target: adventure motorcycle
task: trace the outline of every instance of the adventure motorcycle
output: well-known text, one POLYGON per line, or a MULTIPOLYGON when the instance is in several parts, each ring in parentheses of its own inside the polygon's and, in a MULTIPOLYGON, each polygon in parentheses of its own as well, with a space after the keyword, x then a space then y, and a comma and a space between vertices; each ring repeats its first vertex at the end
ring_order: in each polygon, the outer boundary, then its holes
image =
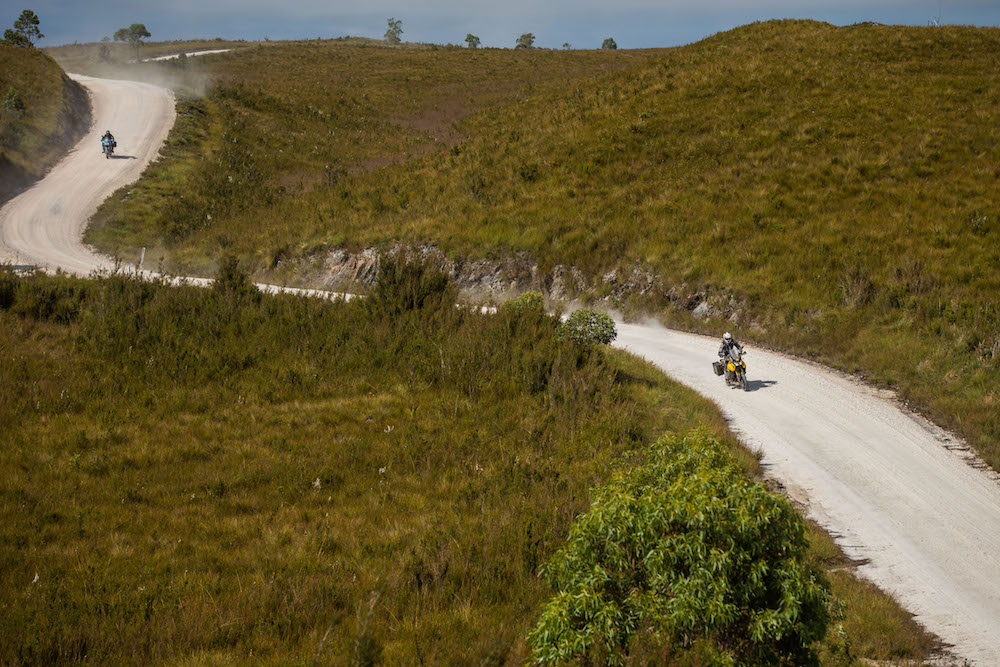
POLYGON ((724 376, 726 381, 727 385, 735 385, 742 388, 745 391, 749 391, 749 384, 746 375, 746 364, 742 357, 745 354, 737 348, 733 347, 727 359, 712 363, 716 375, 724 376))
POLYGON ((101 140, 102 150, 105 155, 106 159, 109 159, 113 153, 115 146, 116 142, 109 138, 105 137, 101 140))

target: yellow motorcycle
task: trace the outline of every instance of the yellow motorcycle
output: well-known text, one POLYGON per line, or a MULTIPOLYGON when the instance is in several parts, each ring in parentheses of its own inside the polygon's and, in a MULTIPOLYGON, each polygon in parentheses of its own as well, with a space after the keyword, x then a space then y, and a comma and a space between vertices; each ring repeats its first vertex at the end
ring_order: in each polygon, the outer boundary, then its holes
POLYGON ((746 375, 746 365, 743 359, 744 353, 734 346, 726 360, 713 363, 717 375, 724 375, 727 385, 735 385, 742 388, 745 391, 749 391, 749 384, 746 375))

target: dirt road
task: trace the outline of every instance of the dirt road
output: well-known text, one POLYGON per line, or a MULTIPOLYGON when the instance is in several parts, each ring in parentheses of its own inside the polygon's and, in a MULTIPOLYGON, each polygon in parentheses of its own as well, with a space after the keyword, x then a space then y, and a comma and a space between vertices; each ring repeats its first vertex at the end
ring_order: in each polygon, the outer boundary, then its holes
MULTIPOLYGON (((184 54, 187 57, 194 57, 228 52, 232 49, 225 48, 227 49, 201 50, 203 51, 188 52, 184 54)), ((180 54, 173 54, 171 55, 166 55, 142 60, 142 62, 159 61, 163 61, 176 59, 180 57, 180 54)))
POLYGON ((955 654, 983 665, 1000 664, 1000 486, 996 475, 970 466, 971 455, 942 430, 899 407, 890 396, 825 368, 778 354, 750 349, 747 359, 750 392, 728 387, 711 369, 720 341, 652 326, 620 324, 617 345, 651 361, 675 378, 716 402, 745 444, 762 452, 766 472, 783 483, 791 497, 805 505, 808 514, 835 535, 850 557, 866 561, 860 572, 897 597, 926 627, 953 645, 955 654))
MULTIPOLYGON (((618 345, 652 361, 677 379, 717 402, 748 445, 763 452, 765 467, 811 515, 836 535, 849 556, 867 561, 861 572, 892 593, 931 630, 955 646, 955 654, 983 665, 1000 664, 1000 485, 994 475, 972 467, 950 436, 899 408, 891 398, 816 365, 752 349, 747 359, 752 392, 729 389, 710 370, 718 342, 706 338, 667 330, 657 326, 620 324, 618 345)), ((137 177, 164 140, 174 118, 172 95, 162 89, 138 83, 75 77, 93 93, 95 128, 44 180, 0 209, 0 261, 37 264, 83 275, 111 265, 80 242, 84 224, 105 197, 137 177), (121 159, 104 160, 97 137, 108 128, 117 135, 121 159)))
POLYGON ((173 94, 163 88, 131 81, 107 80, 71 75, 91 93, 94 125, 78 145, 37 184, 10 201, 0 211, 0 262, 37 265, 53 270, 58 268, 70 273, 86 275, 96 269, 110 268, 111 259, 96 254, 82 243, 82 234, 87 221, 101 202, 120 187, 136 180, 151 160, 155 158, 174 121, 175 115, 173 94), (100 135, 110 129, 117 141, 116 154, 109 160, 101 152, 100 135))

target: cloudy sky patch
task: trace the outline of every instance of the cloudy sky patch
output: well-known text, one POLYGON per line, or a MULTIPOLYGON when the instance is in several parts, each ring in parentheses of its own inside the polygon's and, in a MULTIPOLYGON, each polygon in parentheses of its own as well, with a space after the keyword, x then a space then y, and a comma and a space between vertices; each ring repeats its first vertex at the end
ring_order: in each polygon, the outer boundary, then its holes
POLYGON ((30 7, 40 16, 45 45, 94 41, 134 22, 144 23, 156 40, 223 37, 229 39, 284 39, 351 36, 382 38, 388 16, 403 20, 403 41, 461 43, 468 31, 480 36, 484 46, 511 47, 520 33, 533 32, 538 47, 558 47, 567 42, 578 48, 596 48, 605 37, 613 36, 621 48, 674 46, 695 41, 715 32, 757 20, 776 18, 810 18, 842 25, 864 21, 925 26, 936 20, 949 24, 1000 26, 1000 0, 844 0, 840 2, 773 0, 750 2, 735 0, 618 0, 614 3, 597 0, 426 0, 378 0, 367 2, 330 0, 131 0, 0 0, 0 25, 10 26, 24 7, 30 7))

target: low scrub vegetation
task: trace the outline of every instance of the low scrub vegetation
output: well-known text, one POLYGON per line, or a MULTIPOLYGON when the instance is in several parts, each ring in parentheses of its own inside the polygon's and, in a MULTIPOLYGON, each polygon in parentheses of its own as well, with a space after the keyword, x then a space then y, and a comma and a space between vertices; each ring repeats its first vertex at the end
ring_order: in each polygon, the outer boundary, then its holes
POLYGON ((189 146, 103 208, 90 239, 108 249, 164 245, 177 266, 196 270, 221 245, 266 269, 299 256, 305 265, 331 247, 430 242, 453 256, 482 257, 527 250, 539 268, 540 288, 554 265, 573 265, 617 306, 655 311, 674 324, 711 332, 733 328, 742 337, 810 357, 891 387, 938 422, 960 432, 993 467, 1000 467, 1000 304, 1000 199, 1000 76, 994 62, 1000 39, 996 28, 918 28, 868 24, 840 27, 803 20, 748 25, 684 47, 653 52, 512 50, 403 50, 288 46, 219 67, 220 87, 177 128, 189 146), (410 131, 446 108, 445 99, 479 100, 451 137, 410 131), (251 183, 242 170, 252 168, 262 183, 210 201, 216 182, 251 183), (305 85, 284 64, 293 52, 304 78, 330 80, 330 87, 305 85), (164 194, 187 201, 183 215, 165 215, 164 194), (650 290, 628 286, 634 270, 654 277, 650 290), (521 95, 486 95, 514 87, 521 95), (238 141, 223 151, 222 134, 238 141), (244 151, 237 161, 227 161, 230 150, 244 151), (343 66, 353 74, 342 88, 343 66), (473 91, 458 81, 477 81, 473 91))
MULTIPOLYGON (((527 638, 552 592, 537 572, 565 543, 571 525, 612 470, 656 461, 642 450, 664 432, 707 428, 745 472, 753 474, 755 461, 738 447, 712 405, 623 353, 560 338, 558 320, 537 307, 507 308, 492 316, 454 306, 453 287, 432 272, 405 264, 386 267, 370 299, 342 302, 260 294, 237 261, 226 260, 214 288, 170 287, 111 275, 97 280, 0 275, 0 418, 4 441, 0 459, 0 662, 353 662, 523 662, 531 658, 527 638)), ((850 656, 918 658, 928 653, 927 637, 886 597, 865 590, 861 607, 880 619, 878 639, 859 621, 850 656)), ((810 562, 843 570, 842 556, 816 532, 810 562)), ((816 650, 843 658, 842 636, 832 631, 816 650)), ((857 582, 845 571, 835 598, 857 582)))

